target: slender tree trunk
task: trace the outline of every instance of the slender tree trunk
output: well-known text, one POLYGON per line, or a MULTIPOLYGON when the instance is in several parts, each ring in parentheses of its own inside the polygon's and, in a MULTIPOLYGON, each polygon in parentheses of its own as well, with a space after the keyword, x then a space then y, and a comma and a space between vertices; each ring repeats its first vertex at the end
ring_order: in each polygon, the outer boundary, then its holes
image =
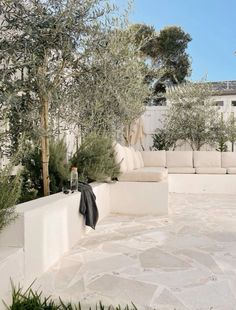
POLYGON ((236 141, 233 141, 231 142, 232 146, 232 152, 234 152, 234 142, 236 141))
POLYGON ((42 161, 43 184, 43 188, 44 196, 46 196, 50 195, 50 191, 49 168, 49 147, 48 126, 48 100, 47 98, 43 98, 42 102, 41 119, 41 128, 43 132, 42 133, 41 141, 42 161))

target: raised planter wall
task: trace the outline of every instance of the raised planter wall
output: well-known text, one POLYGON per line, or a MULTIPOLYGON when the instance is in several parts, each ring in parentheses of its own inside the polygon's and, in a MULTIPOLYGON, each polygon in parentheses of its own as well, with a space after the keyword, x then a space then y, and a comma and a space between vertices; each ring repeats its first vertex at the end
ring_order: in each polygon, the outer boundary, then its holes
MULTIPOLYGON (((51 196, 42 198, 18 205, 17 208, 18 218, 0 234, 0 298, 9 294, 10 284, 10 277, 15 282, 20 281, 27 286, 39 276, 50 268, 54 264, 80 240, 91 228, 85 226, 83 216, 79 213, 80 193, 75 193, 67 195, 60 193, 51 196), (13 253, 6 251, 12 249, 16 250, 18 264, 21 264, 23 276, 19 277, 17 271, 11 267, 12 261, 11 257, 13 253), (1 262, 3 263, 3 259, 1 259, 1 253, 5 250, 4 263, 4 272, 2 271, 1 262), (18 250, 22 255, 19 256, 18 250)), ((109 185, 104 183, 100 184, 92 184, 94 192, 97 198, 97 203, 99 211, 99 221, 110 213, 110 194, 109 185)))

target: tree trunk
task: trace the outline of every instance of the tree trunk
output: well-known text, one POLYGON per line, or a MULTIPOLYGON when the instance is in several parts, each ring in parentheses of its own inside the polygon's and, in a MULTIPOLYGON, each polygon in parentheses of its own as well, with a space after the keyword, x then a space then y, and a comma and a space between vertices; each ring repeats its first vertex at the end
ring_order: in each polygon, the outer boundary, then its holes
POLYGON ((41 142, 42 160, 42 164, 43 184, 43 188, 44 196, 46 196, 50 195, 50 191, 49 168, 49 147, 48 126, 48 101, 45 97, 42 101, 41 120, 41 127, 42 131, 41 142))
POLYGON ((233 141, 231 142, 232 146, 232 152, 234 152, 234 142, 236 141, 233 141))

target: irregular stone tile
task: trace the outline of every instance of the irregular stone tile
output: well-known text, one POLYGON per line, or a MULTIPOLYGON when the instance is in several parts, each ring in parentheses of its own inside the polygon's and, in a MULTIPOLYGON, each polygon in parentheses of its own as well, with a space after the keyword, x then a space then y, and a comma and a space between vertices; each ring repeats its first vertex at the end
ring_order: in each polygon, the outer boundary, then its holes
POLYGON ((167 272, 152 270, 143 271, 136 274, 137 275, 133 274, 133 278, 136 280, 143 281, 150 283, 164 286, 168 287, 172 290, 178 290, 178 291, 190 286, 196 286, 205 284, 211 280, 211 273, 209 272, 197 269, 191 269, 189 270, 182 270, 167 272))
POLYGON ((236 300, 229 287, 227 281, 222 281, 220 282, 216 282, 209 284, 191 288, 184 290, 180 292, 176 292, 176 296, 180 299, 189 307, 193 309, 210 310, 208 309, 219 310, 235 310, 236 304, 236 300))
MULTIPOLYGON (((133 292, 136 281, 145 285, 145 295, 139 294, 136 304, 139 310, 151 309, 149 302, 160 299, 160 308, 156 307, 156 310, 174 310, 171 304, 170 309, 165 305, 167 298, 177 310, 180 303, 192 310, 209 310, 212 304, 212 310, 235 310, 236 282, 236 227, 235 223, 236 213, 235 203, 236 195, 200 195, 170 194, 170 210, 168 218, 147 215, 138 217, 132 216, 112 215, 98 223, 96 231, 91 231, 57 264, 48 272, 35 282, 46 295, 51 295, 56 298, 60 296, 68 300, 78 301, 78 297, 88 305, 95 304, 100 298, 108 303, 119 303, 118 298, 112 297, 105 291, 91 290, 89 286, 98 281, 108 272, 110 277, 114 277, 111 282, 116 293, 115 281, 122 287, 124 282, 117 282, 117 278, 125 280, 133 292), (146 256, 143 261, 149 266, 143 267, 136 255, 140 254, 146 256), (153 249, 159 250, 155 257, 146 254, 153 249), (152 294, 153 286, 159 288, 152 294), (164 286, 168 290, 161 295, 164 286), (217 273, 219 267, 224 273, 217 273), (153 297, 146 300, 147 295, 153 297)), ((129 298, 121 289, 125 297, 129 298)), ((130 302, 130 298, 126 302, 130 302)))
POLYGON ((203 252, 190 249, 186 249, 175 252, 178 254, 182 254, 187 256, 195 260, 202 265, 207 267, 208 269, 214 273, 218 274, 222 274, 222 270, 220 268, 216 263, 214 259, 208 254, 203 252))
MULTIPOLYGON (((72 267, 67 267, 59 270, 55 275, 55 282, 54 286, 56 290, 65 288, 66 287, 70 287, 70 283, 74 280, 76 273, 77 275, 79 270, 78 266, 70 266, 72 267)), ((78 277, 81 278, 81 277, 82 276, 78 277)))
POLYGON ((109 275, 105 275, 93 282, 88 285, 89 289, 100 293, 109 297, 113 298, 115 304, 122 304, 126 303, 130 304, 132 301, 136 305, 141 305, 148 306, 150 303, 153 295, 158 286, 138 281, 135 281, 115 276, 109 275))
POLYGON ((154 309, 155 308, 159 310, 186 310, 190 309, 188 308, 172 293, 169 290, 165 289, 164 289, 160 295, 152 301, 152 305, 154 309))
POLYGON ((67 295, 67 300, 69 296, 78 302, 80 299, 85 289, 84 282, 82 278, 81 278, 72 285, 66 286, 63 288, 57 289, 54 291, 58 292, 59 296, 61 296, 61 299, 64 295, 66 297, 67 295))
POLYGON ((91 275, 110 272, 111 271, 117 271, 128 266, 131 266, 135 264, 134 260, 124 255, 117 255, 111 257, 86 263, 85 263, 81 269, 81 272, 84 273, 91 275))
POLYGON ((216 232, 210 232, 209 231, 208 236, 211 238, 219 242, 226 242, 224 243, 232 242, 236 242, 236 232, 228 232, 230 231, 226 232, 224 231, 218 232, 218 231, 216 232))
POLYGON ((102 246, 102 250, 109 253, 118 253, 122 254, 127 255, 137 254, 141 252, 141 250, 139 250, 136 248, 132 248, 121 244, 116 242, 109 242, 111 243, 107 243, 102 246))
POLYGON ((212 239, 208 238, 208 236, 193 234, 187 233, 189 234, 179 234, 174 235, 166 240, 164 247, 167 248, 175 250, 189 248, 195 248, 193 247, 200 248, 210 246, 212 246, 213 243, 212 239))
POLYGON ((156 247, 147 250, 140 254, 140 260, 142 267, 147 268, 154 268, 175 269, 186 269, 191 267, 191 265, 185 261, 179 258, 178 257, 165 252, 156 247))

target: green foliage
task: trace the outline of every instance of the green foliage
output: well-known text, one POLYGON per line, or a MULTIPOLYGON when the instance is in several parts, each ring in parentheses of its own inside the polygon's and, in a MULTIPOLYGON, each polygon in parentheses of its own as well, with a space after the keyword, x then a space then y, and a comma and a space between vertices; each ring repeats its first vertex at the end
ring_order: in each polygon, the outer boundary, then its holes
POLYGON ((71 97, 73 103, 68 115, 69 119, 78 124, 84 136, 92 132, 97 132, 104 133, 115 136, 116 133, 121 131, 122 127, 129 124, 140 116, 144 109, 144 100, 149 94, 148 84, 144 83, 144 79, 146 72, 146 66, 142 59, 137 56, 137 49, 133 43, 134 37, 132 31, 124 31, 120 22, 114 30, 111 25, 107 30, 91 40, 91 50, 88 61, 84 65, 84 71, 75 82, 77 87, 72 87, 70 92, 64 94, 65 98, 71 97))
POLYGON ((41 141, 43 180, 44 194, 49 195, 49 136, 54 137, 60 122, 55 122, 55 115, 60 120, 61 109, 66 110, 71 107, 71 97, 64 97, 67 87, 77 87, 75 82, 77 78, 82 76, 87 64, 93 59, 91 54, 101 42, 100 36, 106 28, 107 18, 113 10, 106 0, 75 0, 71 1, 59 0, 29 0, 25 1, 7 0, 0 0, 0 64, 0 96, 1 100, 0 104, 7 108, 9 123, 12 151, 17 147, 18 139, 24 132, 31 141, 34 136, 37 144, 41 141), (96 46, 91 45, 91 41, 96 42, 92 39, 97 37, 96 46))
POLYGON ((15 206, 18 200, 20 195, 21 185, 21 179, 20 174, 14 175, 16 176, 11 176, 11 172, 13 168, 13 162, 12 162, 6 166, 1 170, 0 171, 0 231, 11 222, 11 221, 15 219, 15 206))
MULTIPOLYGON (((28 150, 22 160, 22 164, 24 168, 22 172, 22 189, 21 193, 20 202, 25 202, 33 199, 38 198, 43 196, 42 166, 41 163, 41 149, 37 146, 29 146, 28 150)), ((50 144, 50 157, 49 164, 50 186, 50 193, 53 194, 61 191, 63 182, 68 180, 69 174, 69 167, 67 163, 67 151, 65 142, 61 139, 62 140, 53 140, 50 144)))
POLYGON ((204 144, 208 144, 212 145, 215 141, 215 129, 218 125, 220 116, 218 109, 211 100, 212 92, 211 86, 207 83, 189 83, 191 82, 173 87, 168 89, 166 96, 170 104, 165 119, 164 125, 166 130, 174 136, 176 140, 182 140, 188 143, 193 150, 200 150, 204 144))
POLYGON ((154 42, 155 42, 155 47, 154 52, 151 57, 157 60, 158 65, 164 66, 166 70, 165 79, 169 79, 173 84, 177 84, 183 82, 186 77, 190 75, 190 64, 189 57, 186 51, 188 44, 191 40, 190 35, 184 32, 181 27, 173 26, 162 29, 154 42))
POLYGON ((184 32, 180 27, 174 26, 164 28, 158 32, 151 26, 143 24, 135 24, 129 27, 133 31, 135 39, 134 41, 139 51, 139 53, 145 60, 148 59, 147 64, 149 64, 148 68, 148 72, 145 78, 145 80, 150 86, 152 93, 146 100, 146 105, 162 105, 165 100, 165 94, 167 85, 175 85, 184 82, 191 72, 191 64, 186 50, 191 39, 190 35, 184 32))
POLYGON ((86 137, 84 141, 81 145, 78 151, 74 156, 72 160, 72 165, 77 166, 78 170, 79 180, 87 182, 98 181, 106 181, 110 178, 112 179, 118 176, 120 168, 118 163, 116 163, 114 149, 112 145, 112 139, 108 136, 96 134, 91 134, 86 137))
POLYGON ((153 144, 152 149, 155 150, 165 150, 167 151, 174 147, 174 146, 177 141, 176 141, 174 136, 171 135, 167 130, 163 129, 158 129, 155 134, 152 135, 153 140, 153 144))
POLYGON ((227 129, 228 141, 232 142, 231 143, 231 150, 233 153, 234 149, 234 145, 236 141, 236 119, 234 115, 235 114, 231 114, 227 122, 226 127, 227 125, 227 129))
MULTIPOLYGON (((79 302, 76 306, 71 303, 64 303, 60 298, 58 302, 56 302, 50 297, 43 297, 42 292, 33 291, 31 287, 24 291, 20 287, 17 289, 13 286, 12 298, 12 302, 10 306, 5 305, 7 310, 79 310, 88 309, 88 306, 83 307, 79 302)), ((122 307, 120 305, 116 306, 105 306, 100 302, 93 307, 89 307, 89 310, 137 310, 136 306, 132 302, 132 307, 128 306, 122 307)))
POLYGON ((61 191, 63 183, 68 180, 69 176, 69 166, 67 162, 67 148, 65 143, 63 139, 56 141, 55 140, 51 143, 50 144, 50 159, 49 164, 50 186, 50 192, 52 193, 56 193, 61 191))
POLYGON ((226 152, 228 148, 227 145, 227 143, 229 139, 227 129, 227 125, 223 118, 223 115, 221 115, 221 117, 215 129, 214 130, 215 136, 216 150, 222 152, 226 152))

